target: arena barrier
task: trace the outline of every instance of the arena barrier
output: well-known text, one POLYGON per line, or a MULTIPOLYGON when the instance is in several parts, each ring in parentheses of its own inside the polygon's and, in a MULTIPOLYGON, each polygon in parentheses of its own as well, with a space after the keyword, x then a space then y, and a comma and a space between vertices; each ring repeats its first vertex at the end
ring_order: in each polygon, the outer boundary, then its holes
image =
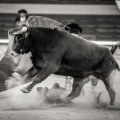
MULTIPOLYGON (((120 41, 91 41, 93 42, 101 45, 110 46, 114 45, 120 41)), ((7 39, 0 39, 0 44, 8 44, 9 40, 7 39)))

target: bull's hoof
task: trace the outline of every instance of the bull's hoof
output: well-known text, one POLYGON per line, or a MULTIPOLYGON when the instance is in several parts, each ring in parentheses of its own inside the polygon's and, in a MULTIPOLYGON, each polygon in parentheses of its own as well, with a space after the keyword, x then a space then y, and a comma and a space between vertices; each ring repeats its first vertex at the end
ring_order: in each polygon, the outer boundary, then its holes
POLYGON ((30 90, 25 87, 22 89, 20 90, 24 93, 27 93, 32 92, 30 90))
POLYGON ((63 95, 61 95, 60 98, 65 101, 71 101, 72 99, 73 98, 63 95))
POLYGON ((112 102, 111 101, 109 105, 112 106, 115 104, 112 102))
POLYGON ((70 101, 74 99, 75 98, 69 97, 68 96, 64 98, 69 101, 70 101))
POLYGON ((70 104, 68 105, 73 104, 70 98, 68 97, 64 97, 66 98, 61 98, 61 100, 66 104, 70 104))

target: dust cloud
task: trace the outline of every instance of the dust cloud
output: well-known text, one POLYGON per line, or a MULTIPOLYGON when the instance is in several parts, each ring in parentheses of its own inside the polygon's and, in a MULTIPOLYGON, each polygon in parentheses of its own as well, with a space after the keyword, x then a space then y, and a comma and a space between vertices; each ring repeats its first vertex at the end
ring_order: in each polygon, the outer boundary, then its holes
MULTIPOLYGON (((109 106, 110 99, 108 94, 102 81, 99 80, 99 82, 97 86, 93 87, 92 88, 91 83, 86 84, 82 90, 85 94, 82 92, 80 96, 75 99, 71 101, 66 100, 60 97, 65 93, 65 89, 62 87, 60 87, 59 84, 55 85, 50 83, 49 80, 48 80, 48 84, 49 84, 54 87, 45 87, 47 84, 43 85, 40 84, 33 89, 30 93, 25 94, 20 91, 23 87, 27 85, 28 84, 20 86, 22 84, 20 81, 21 77, 20 75, 14 74, 10 79, 6 81, 6 85, 10 88, 14 86, 19 86, 19 87, 14 88, 0 93, 0 103, 1 105, 0 110, 24 110, 43 109, 48 109, 52 107, 70 107, 72 106, 77 107, 79 106, 96 108, 105 109, 115 109, 119 110, 120 108, 120 100, 119 102, 120 96, 120 92, 119 94, 120 89, 118 85, 119 85, 120 81, 119 80, 120 75, 117 71, 115 79, 115 83, 114 87, 116 92, 116 97, 115 106, 109 106), (59 87, 56 88, 55 86, 59 86, 59 87)), ((56 80, 56 77, 52 76, 51 78, 47 78, 49 79, 53 79, 53 84, 54 82, 55 84, 54 80, 56 80)), ((61 79, 63 79, 62 77, 61 79)))
POLYGON ((55 83, 51 89, 50 89, 46 87, 36 87, 29 93, 22 93, 20 89, 21 89, 25 86, 27 86, 27 83, 26 85, 22 85, 22 82, 20 81, 22 78, 21 76, 16 73, 14 75, 7 80, 6 81, 6 85, 8 89, 9 90, 0 93, 0 103, 2 103, 0 110, 23 110, 30 109, 28 110, 35 109, 45 109, 51 107, 69 106, 72 102, 67 100, 65 100, 60 97, 65 91, 65 89, 60 87, 59 84, 55 83), (17 87, 18 86, 20 87, 17 87), (14 87, 16 88, 13 88, 14 87))
POLYGON ((22 76, 19 74, 15 72, 6 80, 5 81, 5 85, 7 89, 9 89, 14 88, 23 84, 22 81, 22 76))

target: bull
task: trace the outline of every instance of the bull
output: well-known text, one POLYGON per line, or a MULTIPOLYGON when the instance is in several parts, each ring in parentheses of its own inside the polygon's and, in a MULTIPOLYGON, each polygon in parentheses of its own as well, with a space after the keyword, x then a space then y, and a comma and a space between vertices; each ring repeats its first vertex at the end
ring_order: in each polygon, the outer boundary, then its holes
POLYGON ((12 46, 12 50, 11 54, 15 57, 16 56, 30 52, 32 53, 31 59, 33 66, 23 77, 23 82, 28 82, 30 78, 36 76, 33 82, 26 87, 21 90, 21 91, 25 93, 29 93, 35 85, 41 82, 46 79, 49 75, 54 74, 59 75, 72 76, 74 79, 72 92, 65 98, 71 100, 77 97, 80 93, 82 88, 86 83, 90 81, 90 79, 85 79, 88 77, 92 75, 93 76, 97 79, 101 79, 105 85, 110 97, 110 105, 114 105, 115 101, 115 92, 113 86, 113 80, 116 69, 120 70, 118 65, 113 56, 111 52, 107 47, 98 45, 87 40, 81 37, 76 36, 64 31, 60 31, 56 29, 32 27, 21 27, 19 31, 12 33, 14 35, 14 41, 12 46))

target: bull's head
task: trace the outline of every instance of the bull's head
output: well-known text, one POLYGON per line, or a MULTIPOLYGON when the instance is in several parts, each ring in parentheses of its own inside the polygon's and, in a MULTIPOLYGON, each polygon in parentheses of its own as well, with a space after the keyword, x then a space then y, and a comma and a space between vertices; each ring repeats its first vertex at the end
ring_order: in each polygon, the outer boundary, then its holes
POLYGON ((19 31, 12 33, 14 36, 15 34, 13 43, 12 48, 12 54, 11 52, 12 56, 17 56, 19 56, 17 55, 26 53, 24 44, 27 39, 28 35, 28 28, 24 26, 25 27, 21 27, 19 31))

